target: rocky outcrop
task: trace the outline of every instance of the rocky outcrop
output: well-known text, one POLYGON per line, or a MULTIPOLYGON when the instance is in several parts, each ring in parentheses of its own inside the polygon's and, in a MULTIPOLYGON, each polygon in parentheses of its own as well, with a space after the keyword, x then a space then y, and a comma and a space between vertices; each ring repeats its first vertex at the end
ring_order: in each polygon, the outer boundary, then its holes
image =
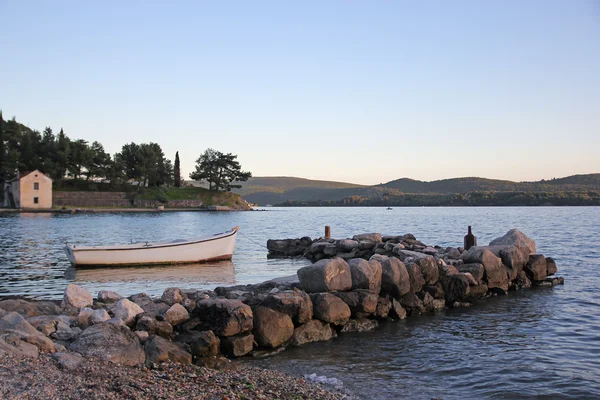
POLYGON ((146 356, 146 363, 151 364, 151 363, 172 362, 177 362, 183 364, 190 364, 192 361, 192 355, 181 344, 170 341, 158 336, 151 336, 144 344, 144 348, 146 356))
POLYGON ((269 294, 260 304, 260 305, 288 315, 293 321, 296 326, 307 322, 313 318, 313 305, 311 299, 307 293, 301 290, 295 289, 294 290, 278 291, 279 292, 269 294))
POLYGON ((241 334, 222 338, 221 341, 221 349, 222 353, 228 356, 236 357, 240 357, 250 353, 253 349, 254 337, 250 332, 246 332, 241 334))
POLYGON ((503 236, 495 239, 490 242, 490 246, 497 245, 511 245, 516 247, 521 248, 527 249, 528 253, 527 255, 536 253, 536 245, 534 241, 528 237, 522 232, 515 228, 510 230, 503 236))
POLYGON ((174 326, 186 321, 190 318, 189 314, 185 307, 178 303, 174 303, 164 314, 164 318, 170 325, 174 326))
POLYGON ((211 331, 187 331, 176 336, 174 340, 176 342, 188 344, 193 357, 201 358, 215 356, 219 354, 220 342, 219 338, 211 331))
POLYGON ((337 296, 348 305, 351 311, 351 316, 355 318, 365 318, 375 313, 377 308, 378 296, 374 293, 368 290, 362 289, 358 289, 348 292, 334 292, 333 295, 337 296))

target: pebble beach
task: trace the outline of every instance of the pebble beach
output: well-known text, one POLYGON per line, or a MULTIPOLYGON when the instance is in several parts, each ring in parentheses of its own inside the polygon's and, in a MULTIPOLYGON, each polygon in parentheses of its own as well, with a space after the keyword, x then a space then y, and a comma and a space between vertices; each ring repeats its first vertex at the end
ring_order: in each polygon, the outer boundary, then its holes
POLYGON ((208 399, 212 400, 257 399, 346 399, 346 395, 329 391, 319 384, 308 382, 304 379, 276 371, 242 366, 232 363, 231 367, 225 370, 217 370, 191 365, 185 365, 174 363, 163 363, 153 368, 121 366, 95 359, 87 359, 75 369, 71 370, 62 369, 50 354, 41 354, 37 359, 21 358, 0 348, 0 398, 8 400, 42 399, 46 400, 55 399, 208 399))

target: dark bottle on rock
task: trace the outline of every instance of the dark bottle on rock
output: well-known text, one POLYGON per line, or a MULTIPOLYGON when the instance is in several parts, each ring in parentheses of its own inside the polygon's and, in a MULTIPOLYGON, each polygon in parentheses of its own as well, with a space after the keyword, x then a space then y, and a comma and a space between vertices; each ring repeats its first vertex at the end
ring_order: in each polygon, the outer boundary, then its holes
POLYGON ((468 233, 464 238, 464 250, 468 250, 472 247, 477 245, 477 241, 476 237, 472 234, 471 226, 468 226, 468 233))

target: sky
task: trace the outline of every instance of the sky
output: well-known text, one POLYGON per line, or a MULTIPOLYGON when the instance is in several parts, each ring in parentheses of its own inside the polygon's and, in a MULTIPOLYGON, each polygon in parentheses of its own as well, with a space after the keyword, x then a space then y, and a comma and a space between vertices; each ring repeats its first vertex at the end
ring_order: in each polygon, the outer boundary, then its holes
POLYGON ((492 1, 131 1, 40 1, 0 0, 0 106, 5 118, 14 117, 37 131, 49 126, 57 133, 62 127, 69 138, 100 142, 113 155, 126 143, 157 142, 171 161, 179 151, 184 178, 193 170, 196 158, 207 148, 237 154, 243 169, 257 176, 290 176, 374 185, 403 177, 428 181, 456 177, 473 176, 524 181, 600 172, 600 0, 492 1))

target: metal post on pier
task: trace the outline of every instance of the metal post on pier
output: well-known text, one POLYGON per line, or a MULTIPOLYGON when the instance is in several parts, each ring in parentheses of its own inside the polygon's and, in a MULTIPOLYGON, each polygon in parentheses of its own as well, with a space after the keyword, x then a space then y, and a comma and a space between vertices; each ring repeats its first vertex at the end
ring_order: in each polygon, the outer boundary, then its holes
POLYGON ((330 226, 325 226, 325 233, 324 237, 327 239, 329 239, 331 237, 330 226))

